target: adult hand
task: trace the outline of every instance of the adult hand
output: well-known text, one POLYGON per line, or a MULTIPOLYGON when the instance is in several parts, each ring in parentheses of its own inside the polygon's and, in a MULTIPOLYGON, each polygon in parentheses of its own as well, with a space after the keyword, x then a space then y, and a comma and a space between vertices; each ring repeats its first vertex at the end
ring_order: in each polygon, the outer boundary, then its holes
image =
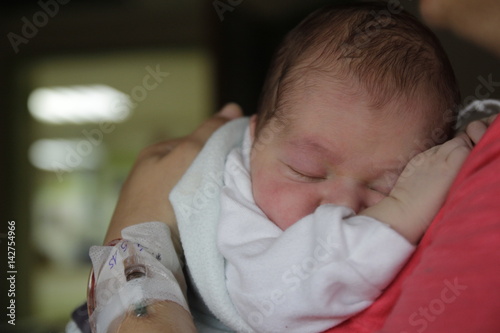
POLYGON ((179 305, 173 302, 165 301, 156 301, 147 306, 147 315, 138 316, 133 309, 123 317, 117 320, 108 331, 118 333, 134 333, 138 332, 157 333, 196 333, 197 331, 193 322, 191 315, 179 305))
POLYGON ((494 0, 420 0, 420 10, 423 17, 426 22, 434 26, 451 30, 465 38, 470 40, 492 51, 500 57, 500 1, 494 0))
POLYGON ((166 223, 171 230, 172 238, 178 254, 180 254, 179 236, 174 213, 168 198, 170 192, 185 172, 210 136, 213 132, 228 121, 242 116, 242 110, 237 104, 230 103, 214 116, 199 127, 191 134, 183 138, 157 143, 142 150, 123 186, 104 241, 105 244, 112 240, 120 237, 121 230, 128 226, 144 222, 157 221, 166 223))

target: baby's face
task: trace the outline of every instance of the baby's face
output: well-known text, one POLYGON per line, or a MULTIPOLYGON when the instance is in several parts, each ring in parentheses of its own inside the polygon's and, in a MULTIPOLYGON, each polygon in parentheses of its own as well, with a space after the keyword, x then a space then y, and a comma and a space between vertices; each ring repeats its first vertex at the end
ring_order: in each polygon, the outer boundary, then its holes
MULTIPOLYGON (((331 82, 311 91, 304 90, 288 111, 290 116, 286 116, 284 129, 273 134, 270 127, 265 137, 272 139, 254 144, 251 154, 251 173, 253 194, 257 204, 270 219, 279 227, 284 230, 296 222, 301 218, 314 212, 319 205, 330 203, 351 208, 356 213, 375 204, 389 194, 404 166, 412 156, 418 152, 417 143, 425 139, 422 133, 423 122, 409 116, 405 118, 397 116, 398 111, 392 111, 396 116, 387 116, 386 110, 368 110, 367 100, 362 97, 345 94, 333 89, 331 82)), ((395 108, 397 105, 388 105, 383 108, 395 108)))

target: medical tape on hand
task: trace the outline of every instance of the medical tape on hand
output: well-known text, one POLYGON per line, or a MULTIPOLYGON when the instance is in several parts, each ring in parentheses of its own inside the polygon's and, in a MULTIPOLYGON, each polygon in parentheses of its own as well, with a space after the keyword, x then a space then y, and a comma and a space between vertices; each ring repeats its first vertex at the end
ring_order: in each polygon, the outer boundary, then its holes
POLYGON ((95 309, 90 318, 91 327, 95 333, 105 333, 114 321, 118 320, 131 310, 150 304, 154 301, 164 300, 173 301, 189 311, 185 297, 185 283, 180 265, 172 245, 168 228, 164 225, 153 222, 149 222, 124 229, 122 235, 126 237, 113 246, 93 246, 90 251, 90 256, 93 264, 95 283, 95 309), (135 241, 140 239, 141 243, 135 241))

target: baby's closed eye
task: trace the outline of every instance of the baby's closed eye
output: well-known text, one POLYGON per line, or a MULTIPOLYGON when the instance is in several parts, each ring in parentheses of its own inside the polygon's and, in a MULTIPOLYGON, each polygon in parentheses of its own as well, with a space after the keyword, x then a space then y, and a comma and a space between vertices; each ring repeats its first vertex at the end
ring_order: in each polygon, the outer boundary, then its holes
POLYGON ((303 181, 318 182, 327 179, 327 176, 323 174, 317 173, 313 173, 309 171, 304 170, 300 170, 297 168, 287 164, 287 166, 292 176, 298 179, 303 181))

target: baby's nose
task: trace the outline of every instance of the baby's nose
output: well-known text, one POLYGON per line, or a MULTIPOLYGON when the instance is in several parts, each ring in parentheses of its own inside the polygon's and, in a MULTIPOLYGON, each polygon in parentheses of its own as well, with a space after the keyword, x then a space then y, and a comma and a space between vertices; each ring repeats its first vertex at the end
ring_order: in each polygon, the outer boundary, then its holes
POLYGON ((365 201, 363 197, 363 191, 362 186, 356 182, 350 179, 338 179, 333 181, 329 184, 324 184, 325 188, 322 197, 321 204, 333 204, 346 207, 351 208, 356 214, 366 207, 365 201))

